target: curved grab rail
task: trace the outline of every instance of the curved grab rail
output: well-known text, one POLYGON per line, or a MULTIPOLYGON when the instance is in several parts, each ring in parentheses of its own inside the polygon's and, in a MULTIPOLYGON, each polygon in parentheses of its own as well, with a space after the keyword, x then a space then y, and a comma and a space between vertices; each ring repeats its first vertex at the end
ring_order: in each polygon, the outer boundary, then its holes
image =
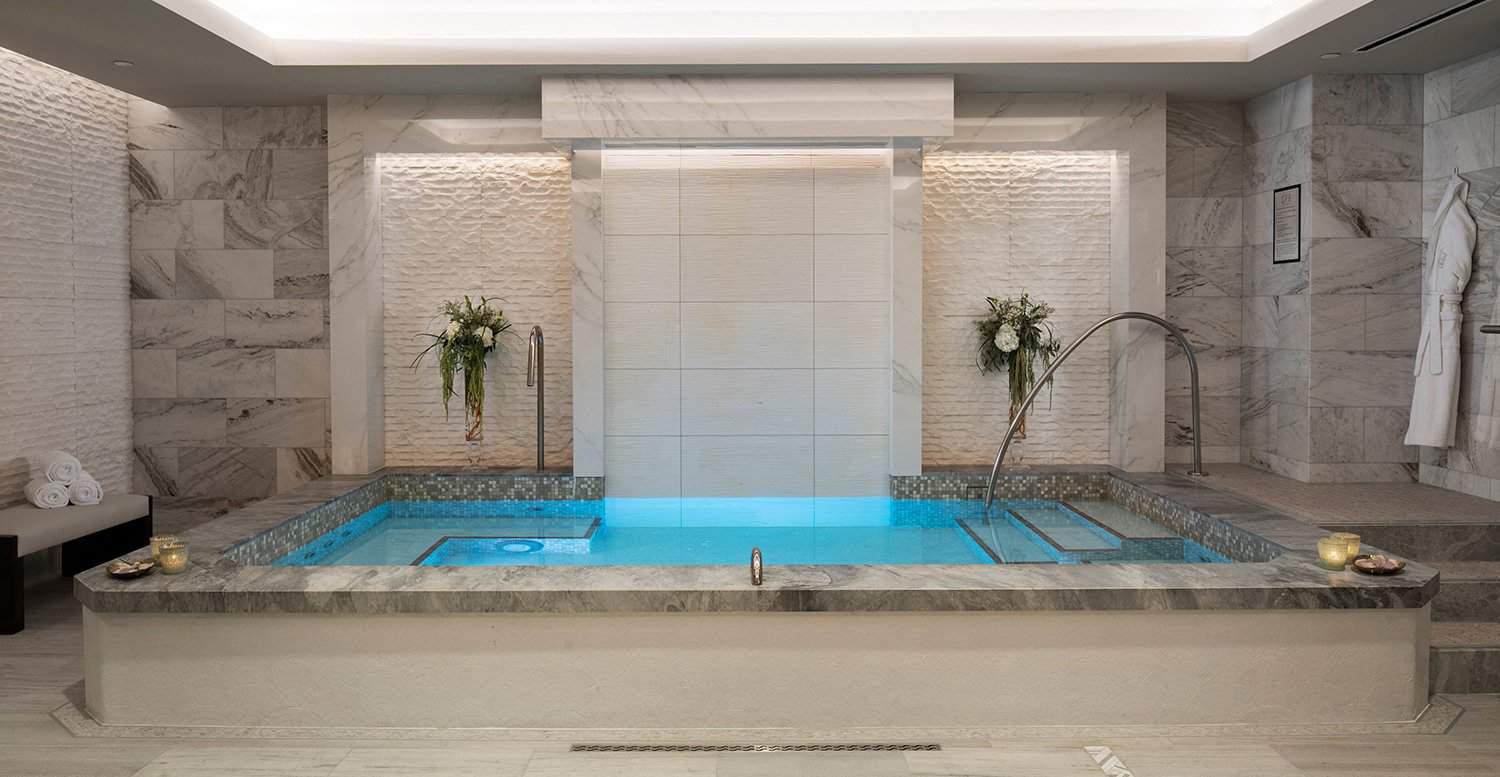
POLYGON ((1058 356, 1036 381, 1009 425, 1004 439, 995 459, 989 479, 985 499, 985 508, 987 513, 993 502, 996 483, 1005 456, 1027 412, 1048 380, 1076 349, 1095 332, 1113 322, 1130 319, 1147 321, 1164 328, 1183 349, 1188 359, 1191 383, 1191 406, 1193 466, 1189 474, 1199 476, 1206 474, 1202 468, 1199 379, 1195 352, 1185 335, 1177 326, 1157 316, 1139 312, 1123 312, 1108 316, 1094 324, 1062 350, 1058 356))

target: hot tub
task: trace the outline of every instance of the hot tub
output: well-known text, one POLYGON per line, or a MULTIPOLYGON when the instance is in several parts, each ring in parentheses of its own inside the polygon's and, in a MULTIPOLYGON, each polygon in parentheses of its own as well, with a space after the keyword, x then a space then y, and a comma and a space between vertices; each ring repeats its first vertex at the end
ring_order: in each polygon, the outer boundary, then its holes
POLYGON ((891 500, 604 500, 602 482, 563 475, 386 470, 370 476, 325 478, 187 532, 195 558, 188 574, 116 582, 94 568, 75 581, 84 610, 87 711, 105 725, 372 726, 538 729, 664 729, 700 736, 710 731, 960 729, 1023 725, 1367 723, 1416 719, 1427 703, 1428 602, 1437 590, 1437 573, 1416 565, 1393 579, 1322 570, 1314 562, 1318 529, 1180 476, 1077 467, 1012 473, 1002 483, 1003 502, 987 513, 973 496, 982 473, 948 472, 893 479, 891 500), (750 585, 749 546, 762 547, 767 564, 763 586, 750 585))

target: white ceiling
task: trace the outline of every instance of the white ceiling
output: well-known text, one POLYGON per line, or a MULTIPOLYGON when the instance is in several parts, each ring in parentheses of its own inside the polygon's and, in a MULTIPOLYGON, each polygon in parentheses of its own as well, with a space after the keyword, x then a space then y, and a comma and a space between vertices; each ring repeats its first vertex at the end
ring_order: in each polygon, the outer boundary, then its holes
POLYGON ((423 0, 153 0, 272 65, 530 65, 707 64, 712 65, 1075 62, 1247 62, 1371 2, 1363 0, 897 0, 423 0))
MULTIPOLYGON (((535 97, 544 75, 849 75, 923 73, 956 75, 957 91, 1062 92, 1165 91, 1174 99, 1243 100, 1310 73, 1422 73, 1500 47, 1500 0, 1493 0, 1368 54, 1352 54, 1354 49, 1456 4, 1459 0, 1372 0, 1336 19, 1248 61, 1139 61, 1123 43, 1117 52, 1104 51, 1096 61, 1044 62, 1018 56, 1006 46, 992 46, 970 62, 953 55, 939 61, 902 64, 875 57, 870 63, 816 64, 782 60, 766 65, 714 64, 706 60, 669 64, 645 54, 643 62, 604 65, 565 61, 554 64, 518 65, 486 60, 468 65, 274 65, 151 0, 0 0, 0 45, 158 103, 171 106, 319 104, 330 94, 485 94, 535 97), (1345 52, 1339 59, 1320 60, 1320 53, 1345 52), (135 67, 119 68, 111 63, 118 59, 131 60, 135 67)), ((315 7, 331 0, 299 0, 315 7)), ((914 8, 929 0, 907 0, 914 8)))

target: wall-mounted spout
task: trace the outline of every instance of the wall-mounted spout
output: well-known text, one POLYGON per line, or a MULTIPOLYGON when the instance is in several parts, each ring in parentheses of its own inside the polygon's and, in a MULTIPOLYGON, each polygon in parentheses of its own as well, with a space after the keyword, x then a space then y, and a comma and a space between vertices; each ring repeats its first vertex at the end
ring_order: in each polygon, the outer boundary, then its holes
POLYGON ((536 388, 536 420, 537 440, 536 444, 537 470, 541 472, 545 467, 544 404, 544 341, 542 329, 539 325, 533 325, 528 341, 527 386, 536 388))

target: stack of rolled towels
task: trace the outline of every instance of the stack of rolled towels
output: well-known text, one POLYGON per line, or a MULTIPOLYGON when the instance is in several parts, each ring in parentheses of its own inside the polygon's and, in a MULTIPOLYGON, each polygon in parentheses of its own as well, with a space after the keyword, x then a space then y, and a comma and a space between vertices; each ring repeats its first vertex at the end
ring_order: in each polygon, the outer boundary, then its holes
POLYGON ((51 451, 38 458, 37 464, 42 476, 34 478, 25 485, 24 490, 27 499, 36 507, 47 509, 64 507, 71 503, 75 505, 96 505, 102 500, 103 493, 100 484, 84 470, 80 462, 75 456, 63 451, 51 451))

